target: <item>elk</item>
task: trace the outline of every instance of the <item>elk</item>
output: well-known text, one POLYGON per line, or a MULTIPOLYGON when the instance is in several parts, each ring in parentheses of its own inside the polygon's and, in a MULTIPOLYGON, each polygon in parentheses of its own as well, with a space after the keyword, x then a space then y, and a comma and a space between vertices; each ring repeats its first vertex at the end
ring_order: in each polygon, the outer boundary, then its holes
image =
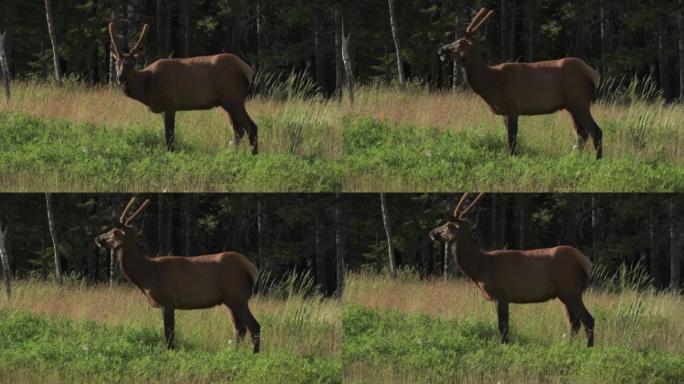
POLYGON ((257 153, 257 127, 245 109, 245 101, 255 74, 255 70, 237 56, 230 54, 173 59, 160 59, 140 70, 135 69, 144 38, 149 29, 149 25, 145 24, 136 43, 128 53, 123 53, 118 47, 115 36, 114 24, 110 23, 108 28, 111 41, 111 49, 115 59, 117 84, 123 85, 124 94, 146 105, 154 113, 162 113, 164 117, 166 150, 173 151, 174 144, 175 112, 181 111, 210 109, 219 106, 227 112, 234 131, 234 144, 238 145, 243 136, 247 132, 253 155, 257 153))
POLYGON ((580 328, 580 321, 585 329, 588 347, 592 347, 594 342, 594 319, 583 303, 582 296, 587 284, 592 265, 591 261, 576 248, 563 245, 551 248, 524 250, 498 250, 486 252, 479 249, 479 245, 472 232, 471 225, 466 218, 467 213, 481 200, 484 194, 480 193, 467 208, 461 210, 468 195, 466 192, 461 198, 453 214, 446 223, 430 232, 431 239, 444 241, 450 250, 460 270, 477 285, 485 299, 496 302, 499 331, 502 343, 508 343, 509 303, 538 303, 557 298, 563 303, 566 315, 571 328, 570 336, 575 336, 580 328))
POLYGON ((257 268, 246 258, 237 252, 224 252, 216 254, 189 257, 169 256, 149 258, 140 254, 136 242, 137 230, 130 224, 149 204, 150 200, 145 200, 133 214, 126 218, 126 214, 134 203, 134 196, 125 207, 119 220, 114 222, 111 230, 96 237, 95 241, 98 246, 112 249, 126 278, 139 288, 153 307, 160 308, 163 316, 165 344, 168 349, 174 348, 175 321, 174 310, 184 310, 210 308, 222 304, 226 306, 233 324, 236 344, 243 339, 248 329, 251 334, 254 354, 259 351, 260 341, 260 325, 249 310, 248 301, 252 294, 257 275, 257 268))
POLYGON ((508 133, 508 143, 511 156, 515 154, 519 116, 550 114, 563 109, 570 113, 577 137, 576 149, 583 149, 590 135, 594 145, 597 159, 601 159, 603 154, 602 141, 602 132, 592 116, 590 106, 596 95, 600 78, 598 72, 580 59, 571 57, 555 60, 527 63, 507 63, 491 66, 484 61, 482 50, 474 35, 495 15, 483 7, 476 15, 467 28, 463 37, 450 44, 439 47, 438 54, 443 62, 448 57, 463 65, 466 80, 471 89, 485 100, 494 114, 503 116, 508 133))

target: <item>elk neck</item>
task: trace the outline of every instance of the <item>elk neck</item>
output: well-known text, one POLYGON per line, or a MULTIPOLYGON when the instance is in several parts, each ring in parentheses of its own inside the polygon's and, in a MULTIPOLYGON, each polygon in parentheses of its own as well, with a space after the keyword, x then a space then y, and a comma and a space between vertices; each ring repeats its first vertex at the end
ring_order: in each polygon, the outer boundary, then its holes
POLYGON ((134 242, 126 242, 123 246, 115 250, 115 255, 119 261, 121 269, 126 277, 137 286, 142 288, 149 286, 148 282, 154 275, 154 264, 151 260, 139 253, 137 246, 134 242))
POLYGON ((144 70, 138 70, 132 67, 126 74, 123 88, 125 95, 139 101, 144 104, 148 105, 148 98, 151 75, 150 73, 144 70))
POLYGON ((495 75, 493 70, 485 63, 480 47, 473 47, 473 51, 471 55, 469 55, 463 64, 466 81, 473 90, 480 95, 486 98, 492 87, 495 75))
POLYGON ((487 255, 482 252, 472 240, 468 241, 454 241, 449 244, 451 252, 458 266, 464 274, 474 281, 482 281, 486 273, 487 263, 487 255))

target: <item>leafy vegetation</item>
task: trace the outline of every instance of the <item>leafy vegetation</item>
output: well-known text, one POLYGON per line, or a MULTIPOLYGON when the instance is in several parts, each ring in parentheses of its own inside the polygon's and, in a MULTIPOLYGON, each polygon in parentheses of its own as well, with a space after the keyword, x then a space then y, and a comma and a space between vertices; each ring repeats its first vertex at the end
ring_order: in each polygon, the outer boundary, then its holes
POLYGON ((518 305, 511 306, 512 342, 506 346, 499 343, 494 306, 482 299, 474 286, 465 282, 420 281, 405 275, 395 281, 372 275, 352 275, 350 280, 345 308, 343 312, 343 362, 345 382, 391 382, 395 383, 436 382, 490 383, 495 382, 608 383, 675 383, 684 380, 684 356, 681 342, 684 313, 681 296, 670 293, 655 293, 650 290, 638 291, 630 287, 615 295, 592 289, 584 295, 596 319, 597 346, 588 350, 582 333, 574 340, 567 340, 568 329, 560 306, 555 303, 518 305))

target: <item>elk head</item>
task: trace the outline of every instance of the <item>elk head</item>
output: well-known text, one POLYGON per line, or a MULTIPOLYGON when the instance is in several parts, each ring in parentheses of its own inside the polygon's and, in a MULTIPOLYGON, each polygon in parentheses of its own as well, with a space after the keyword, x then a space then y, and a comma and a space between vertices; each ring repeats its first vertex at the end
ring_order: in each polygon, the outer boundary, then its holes
POLYGON ((495 12, 482 8, 475 16, 467 28, 463 37, 450 44, 445 45, 439 48, 438 54, 443 62, 448 58, 464 63, 475 53, 481 52, 475 39, 475 35, 478 30, 491 19, 495 12))
POLYGON ((114 250, 121 248, 126 244, 133 242, 134 244, 137 233, 136 229, 130 225, 131 223, 136 217, 140 213, 149 205, 150 201, 149 199, 145 200, 135 212, 126 219, 126 215, 129 210, 135 201, 135 197, 132 197, 124 209, 123 212, 118 221, 114 220, 113 227, 111 230, 100 235, 95 238, 95 242, 98 247, 110 248, 114 250))
POLYGON ((439 240, 449 243, 454 242, 475 241, 472 232, 471 224, 466 219, 467 214, 483 197, 485 193, 480 193, 471 203, 467 208, 463 209, 462 208, 469 193, 464 193, 459 202, 453 214, 446 223, 432 230, 429 235, 432 240, 439 240))
POLYGON ((114 32, 114 24, 110 23, 108 27, 111 43, 111 52, 115 58, 116 73, 117 75, 116 79, 118 84, 123 84, 126 80, 126 75, 134 68, 141 49, 144 38, 149 29, 149 24, 144 24, 142 31, 134 47, 127 53, 122 53, 118 47, 116 40, 116 36, 114 32))

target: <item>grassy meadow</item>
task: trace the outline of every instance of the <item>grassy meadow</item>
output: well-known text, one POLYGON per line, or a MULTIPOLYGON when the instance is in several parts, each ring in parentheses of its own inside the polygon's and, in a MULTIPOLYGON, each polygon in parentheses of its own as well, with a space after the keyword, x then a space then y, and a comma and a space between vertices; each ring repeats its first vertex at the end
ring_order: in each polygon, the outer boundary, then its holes
POLYGON ((437 280, 421 281, 415 277, 405 276, 392 280, 381 276, 365 274, 352 274, 347 278, 343 315, 343 375, 346 383, 524 383, 533 382, 556 383, 680 383, 684 381, 684 298, 680 295, 627 288, 618 293, 590 288, 584 295, 586 306, 596 319, 596 347, 587 350, 583 328, 574 341, 567 336, 569 329, 560 303, 556 300, 541 304, 511 305, 510 325, 511 343, 505 346, 499 343, 494 304, 483 299, 477 287, 467 280, 437 280))
POLYGON ((163 125, 161 116, 149 112, 145 106, 128 98, 118 89, 70 84, 59 87, 40 82, 14 82, 12 102, 0 104, 0 181, 3 191, 306 191, 415 191, 485 190, 490 191, 606 191, 617 192, 684 191, 684 107, 650 102, 633 90, 616 99, 598 102, 593 109, 595 118, 604 131, 605 159, 596 163, 591 144, 581 154, 571 150, 576 140, 569 116, 564 113, 520 119, 519 156, 509 157, 503 120, 492 114, 480 98, 469 92, 430 92, 417 85, 401 91, 380 87, 363 87, 357 90, 355 106, 319 97, 306 97, 306 86, 296 85, 296 79, 279 85, 276 91, 259 93, 248 102, 247 108, 259 127, 260 155, 251 157, 246 141, 237 148, 229 145, 233 134, 226 115, 221 109, 177 113, 175 153, 163 151, 163 125))
POLYGON ((258 295, 250 301, 251 308, 262 327, 261 354, 252 354, 249 338, 237 347, 233 341, 232 325, 225 308, 176 312, 176 349, 168 352, 163 345, 161 313, 150 307, 138 290, 128 285, 106 286, 87 286, 76 283, 57 284, 30 280, 14 282, 12 300, 0 300, 0 382, 24 383, 47 382, 132 382, 186 383, 194 382, 289 383, 340 383, 341 326, 339 304, 335 301, 295 294, 285 299, 276 299, 258 295))

